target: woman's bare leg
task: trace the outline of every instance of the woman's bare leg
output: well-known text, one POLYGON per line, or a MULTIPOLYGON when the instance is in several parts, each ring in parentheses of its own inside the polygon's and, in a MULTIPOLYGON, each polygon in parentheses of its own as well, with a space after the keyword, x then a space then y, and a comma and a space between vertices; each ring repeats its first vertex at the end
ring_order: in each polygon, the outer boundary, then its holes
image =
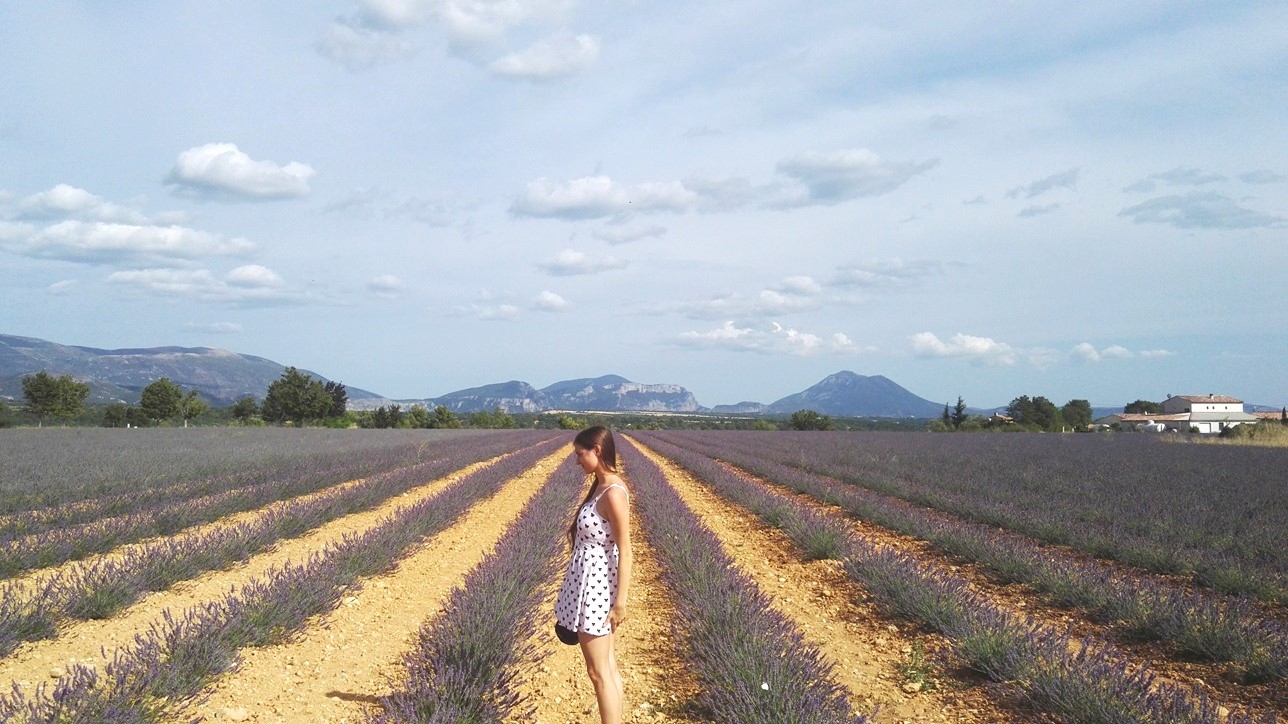
POLYGON ((613 635, 594 636, 579 631, 579 642, 586 661, 587 669, 596 695, 602 724, 620 724, 622 717, 624 694, 623 683, 615 659, 613 635))

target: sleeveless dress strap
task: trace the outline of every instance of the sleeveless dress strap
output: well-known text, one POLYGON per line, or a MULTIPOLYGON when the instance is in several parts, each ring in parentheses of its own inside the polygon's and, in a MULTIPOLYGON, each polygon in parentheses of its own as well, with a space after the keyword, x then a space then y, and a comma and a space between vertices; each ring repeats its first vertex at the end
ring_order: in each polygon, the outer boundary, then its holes
POLYGON ((594 501, 597 504, 600 499, 606 494, 609 489, 616 487, 622 489, 624 493, 629 497, 629 491, 623 485, 616 483, 608 485, 596 495, 594 501))

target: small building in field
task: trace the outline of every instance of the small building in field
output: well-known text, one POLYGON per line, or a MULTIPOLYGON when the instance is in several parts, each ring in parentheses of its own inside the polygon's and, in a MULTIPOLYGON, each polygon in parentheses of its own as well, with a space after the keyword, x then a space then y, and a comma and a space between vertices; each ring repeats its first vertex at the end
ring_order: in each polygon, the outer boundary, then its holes
POLYGON ((1147 431, 1169 431, 1211 433, 1218 433, 1227 428, 1241 424, 1257 423, 1260 418, 1243 410, 1243 401, 1229 396, 1211 394, 1207 395, 1169 395, 1162 404, 1163 414, 1115 413, 1096 420, 1094 424, 1108 426, 1118 424, 1120 428, 1147 431))

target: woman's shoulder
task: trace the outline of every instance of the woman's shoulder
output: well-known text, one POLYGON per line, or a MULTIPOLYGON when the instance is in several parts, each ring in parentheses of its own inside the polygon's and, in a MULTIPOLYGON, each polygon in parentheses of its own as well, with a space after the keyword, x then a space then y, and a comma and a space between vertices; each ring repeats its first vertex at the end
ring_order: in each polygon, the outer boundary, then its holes
POLYGON ((629 495, 629 488, 626 483, 619 475, 612 473, 605 474, 603 496, 624 495, 629 495))

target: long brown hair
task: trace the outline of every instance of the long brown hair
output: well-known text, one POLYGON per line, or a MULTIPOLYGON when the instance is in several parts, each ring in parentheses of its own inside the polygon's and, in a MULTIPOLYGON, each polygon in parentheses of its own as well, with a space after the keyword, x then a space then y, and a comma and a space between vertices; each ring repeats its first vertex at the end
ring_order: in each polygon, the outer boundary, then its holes
MULTIPOLYGON (((600 449, 599 458, 605 468, 612 472, 617 473, 617 461, 614 438, 609 428, 602 426, 593 426, 578 433, 573 442, 575 448, 587 450, 592 450, 598 445, 600 449)), ((592 482, 585 497, 574 514, 568 533, 570 542, 575 540, 577 520, 582 506, 589 502, 595 492, 596 484, 592 482)), ((596 481, 596 476, 591 472, 591 479, 596 481)))

